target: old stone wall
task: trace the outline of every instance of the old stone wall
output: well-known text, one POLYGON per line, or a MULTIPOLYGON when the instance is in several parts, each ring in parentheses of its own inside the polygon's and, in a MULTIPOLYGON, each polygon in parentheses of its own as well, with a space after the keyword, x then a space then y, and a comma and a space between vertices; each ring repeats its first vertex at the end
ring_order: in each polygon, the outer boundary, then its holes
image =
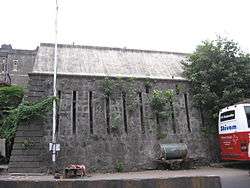
MULTIPOLYGON (((175 80, 159 80, 127 79, 128 88, 124 90, 117 85, 108 99, 105 95, 103 84, 104 77, 62 76, 59 75, 57 87, 59 96, 59 109, 57 119, 57 141, 61 146, 61 150, 58 154, 57 159, 57 163, 60 168, 72 163, 85 164, 90 171, 109 171, 121 167, 125 170, 134 170, 152 168, 154 167, 153 161, 155 158, 154 146, 159 143, 186 143, 189 151, 188 156, 193 158, 200 159, 209 160, 208 144, 202 132, 202 123, 200 112, 192 105, 192 98, 188 82, 175 80), (174 90, 176 94, 173 103, 173 112, 171 116, 168 120, 161 120, 157 121, 149 105, 149 97, 155 89, 161 90, 170 89, 174 90)), ((37 100, 53 94, 52 89, 53 84, 51 75, 30 74, 30 79, 28 88, 29 92, 27 96, 29 100, 37 100)), ((42 160, 43 171, 46 171, 47 167, 51 165, 51 154, 48 150, 48 143, 51 142, 52 130, 52 114, 48 114, 48 118, 44 123, 42 160)))

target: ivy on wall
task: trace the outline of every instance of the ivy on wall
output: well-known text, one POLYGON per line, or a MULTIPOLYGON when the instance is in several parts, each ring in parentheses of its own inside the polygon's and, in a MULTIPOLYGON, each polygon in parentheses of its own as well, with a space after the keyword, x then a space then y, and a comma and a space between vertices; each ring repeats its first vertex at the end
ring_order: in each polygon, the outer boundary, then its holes
POLYGON ((173 90, 159 90, 155 89, 157 90, 153 90, 152 94, 149 98, 151 108, 154 114, 160 118, 164 119, 168 119, 171 115, 172 111, 171 113, 170 105, 173 100, 174 96, 174 94, 173 90))
MULTIPOLYGON (((161 133, 160 126, 160 120, 166 120, 170 118, 173 112, 171 108, 174 98, 175 94, 180 94, 181 90, 180 86, 178 85, 175 92, 169 89, 161 90, 156 89, 149 93, 149 88, 152 88, 152 80, 146 79, 142 81, 145 88, 146 93, 148 93, 148 98, 150 106, 152 110, 152 116, 156 117, 158 132, 161 133)), ((126 93, 126 108, 130 114, 131 113, 138 109, 139 102, 138 95, 138 88, 135 82, 134 78, 130 78, 126 79, 118 78, 111 79, 107 77, 101 82, 101 90, 105 96, 103 97, 108 97, 112 98, 118 93, 126 93)), ((111 126, 112 130, 118 130, 118 126, 122 124, 122 115, 115 111, 110 111, 111 126)))
MULTIPOLYGON (((16 131, 18 125, 23 122, 26 122, 33 119, 38 119, 44 117, 48 111, 52 109, 54 97, 49 97, 37 102, 32 103, 23 101, 24 91, 22 87, 14 85, 0 85, 0 138, 5 138, 7 142, 6 145, 7 149, 6 158, 3 159, 3 161, 8 162, 9 158, 10 158, 12 146, 14 141, 14 138, 16 131)), ((28 149, 33 143, 29 140, 25 140, 22 144, 24 149, 28 149)))
POLYGON ((136 110, 137 106, 137 104, 135 101, 137 98, 137 90, 135 86, 135 82, 134 78, 132 78, 125 79, 119 78, 111 79, 107 77, 101 82, 101 89, 104 94, 105 97, 110 97, 112 98, 115 93, 120 92, 125 92, 126 94, 126 100, 127 110, 131 113, 136 110))
POLYGON ((46 113, 50 111, 52 109, 53 105, 53 100, 56 100, 55 97, 49 97, 37 102, 33 102, 35 103, 29 102, 22 102, 17 108, 10 110, 8 116, 3 120, 2 125, 0 128, 0 136, 5 139, 10 140, 15 136, 16 129, 18 125, 22 122, 25 122, 34 119, 39 119, 45 117, 46 113))

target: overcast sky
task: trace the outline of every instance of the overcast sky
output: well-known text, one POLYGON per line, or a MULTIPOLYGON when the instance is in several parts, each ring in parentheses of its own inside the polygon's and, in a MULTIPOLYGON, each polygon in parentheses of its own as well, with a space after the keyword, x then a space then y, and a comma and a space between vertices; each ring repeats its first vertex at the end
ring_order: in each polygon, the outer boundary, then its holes
MULTIPOLYGON (((133 48, 185 52, 192 52, 201 41, 207 39, 213 39, 218 35, 224 36, 239 42, 243 50, 249 52, 250 48, 250 0, 59 0, 59 43, 87 45, 133 48)), ((47 42, 54 43, 55 0, 0 0, 0 16, 1 20, 0 33, 0 44, 7 43, 11 43, 14 48, 29 49, 34 49, 42 42, 47 42)))

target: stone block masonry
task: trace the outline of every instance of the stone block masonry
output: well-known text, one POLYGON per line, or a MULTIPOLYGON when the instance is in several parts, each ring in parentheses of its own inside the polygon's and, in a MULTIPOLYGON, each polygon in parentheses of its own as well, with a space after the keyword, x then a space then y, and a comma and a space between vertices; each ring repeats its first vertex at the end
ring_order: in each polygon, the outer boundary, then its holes
MULTIPOLYGON (((57 141, 61 146, 61 150, 57 156, 57 166, 62 169, 69 164, 86 164, 88 171, 113 171, 119 168, 126 171, 135 171, 143 169, 151 169, 155 167, 153 160, 155 159, 154 146, 160 143, 177 143, 182 142, 187 144, 188 148, 188 156, 196 159, 209 161, 208 144, 201 130, 202 123, 200 113, 192 104, 192 94, 189 92, 190 88, 188 81, 172 80, 150 80, 150 87, 145 87, 145 79, 133 79, 132 85, 134 93, 130 97, 129 90, 122 90, 118 88, 114 88, 113 94, 108 97, 104 95, 102 83, 105 77, 81 76, 58 75, 58 88, 60 96, 57 119, 57 141), (175 90, 180 87, 172 104, 173 113, 169 119, 157 121, 153 114, 149 104, 149 97, 155 89, 161 90, 170 89, 175 90), (157 126, 160 126, 160 135, 159 130, 157 126)), ((37 100, 52 95, 52 76, 44 74, 30 74, 27 98, 30 100, 37 100)), ((39 163, 41 171, 46 172, 51 165, 51 154, 48 150, 48 145, 51 141, 52 129, 52 114, 49 114, 47 119, 43 123, 42 128, 41 153, 39 156, 39 163)), ((37 122, 32 122, 33 126, 37 122)))

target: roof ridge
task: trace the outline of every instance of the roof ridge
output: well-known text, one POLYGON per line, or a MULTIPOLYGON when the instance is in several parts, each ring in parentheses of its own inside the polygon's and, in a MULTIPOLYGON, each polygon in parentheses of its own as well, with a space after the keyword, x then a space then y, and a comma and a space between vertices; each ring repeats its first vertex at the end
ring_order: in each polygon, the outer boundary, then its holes
MULTIPOLYGON (((114 47, 95 46, 82 45, 66 44, 65 44, 58 44, 58 47, 61 48, 85 48, 89 49, 106 50, 110 50, 123 51, 138 52, 155 53, 173 54, 186 56, 190 54, 189 53, 177 52, 161 51, 153 50, 135 49, 124 48, 114 47)), ((40 46, 54 47, 54 43, 40 43, 40 46)))

